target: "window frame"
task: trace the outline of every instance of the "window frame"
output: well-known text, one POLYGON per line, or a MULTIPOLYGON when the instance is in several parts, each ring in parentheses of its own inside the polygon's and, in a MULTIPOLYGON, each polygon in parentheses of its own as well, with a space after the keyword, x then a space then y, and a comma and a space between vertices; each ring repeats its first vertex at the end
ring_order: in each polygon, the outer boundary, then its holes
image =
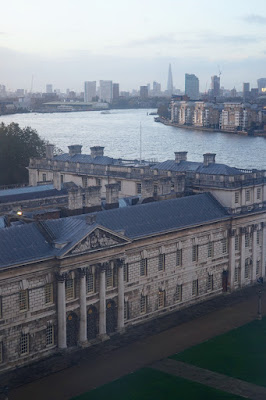
POLYGON ((158 259, 158 271, 165 271, 165 253, 160 253, 158 259))
POLYGON ((48 304, 52 304, 54 301, 54 290, 53 283, 47 283, 44 288, 45 292, 45 302, 46 306, 48 304))
POLYGON ((177 249, 176 254, 176 266, 182 266, 182 249, 177 249))
POLYGON ((147 267, 148 261, 147 263, 147 258, 141 258, 140 263, 140 276, 147 276, 147 267))
POLYGON ((30 351, 29 344, 29 333, 21 333, 20 340, 20 355, 25 356, 23 355, 28 355, 30 351))
POLYGON ((147 312, 147 294, 146 296, 142 295, 141 294, 140 303, 140 314, 146 314, 147 312))
POLYGON ((198 283, 198 279, 194 280, 192 282, 192 296, 196 297, 197 295, 198 297, 199 292, 198 283))
POLYGON ((73 278, 67 278, 65 281, 65 296, 66 300, 71 300, 75 299, 75 279, 73 278), (71 281, 72 283, 72 285, 70 287, 69 284, 71 281))
POLYGON ((53 324, 49 324, 48 326, 47 324, 46 331, 46 347, 49 347, 54 345, 55 344, 54 337, 54 326, 53 324), (48 331, 51 329, 51 332, 48 331), (50 341, 48 340, 50 337, 50 341))
POLYGON ((29 310, 29 293, 28 289, 23 289, 19 291, 19 311, 24 312, 29 310), (25 304, 24 308, 23 305, 23 304, 25 304), (23 298, 24 296, 24 300, 23 298))

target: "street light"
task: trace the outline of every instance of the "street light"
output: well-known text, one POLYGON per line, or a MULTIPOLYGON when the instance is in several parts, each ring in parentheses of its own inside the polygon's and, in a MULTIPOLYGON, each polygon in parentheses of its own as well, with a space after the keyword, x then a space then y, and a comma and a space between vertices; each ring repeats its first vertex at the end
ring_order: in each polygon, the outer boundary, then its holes
MULTIPOLYGON (((261 288, 259 288, 258 293, 258 308, 257 319, 260 320, 262 319, 262 311, 261 294, 261 288)), ((258 277, 257 283, 258 281, 259 285, 262 285, 263 283, 263 278, 261 277, 259 278, 258 277)))

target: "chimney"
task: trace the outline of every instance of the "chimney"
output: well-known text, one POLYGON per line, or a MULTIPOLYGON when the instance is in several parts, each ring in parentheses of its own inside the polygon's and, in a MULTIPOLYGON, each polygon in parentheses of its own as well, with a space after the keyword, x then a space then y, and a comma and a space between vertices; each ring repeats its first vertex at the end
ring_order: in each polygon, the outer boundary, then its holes
POLYGON ((82 145, 71 145, 67 147, 69 148, 69 154, 71 157, 76 155, 77 154, 81 154, 82 145))
POLYGON ((55 189, 60 190, 61 190, 61 175, 59 171, 54 171, 53 174, 53 185, 55 189))
POLYGON ((104 156, 104 147, 99 146, 95 146, 90 148, 91 150, 91 157, 94 158, 98 156, 104 156))
POLYGON ((214 164, 215 162, 215 158, 216 154, 214 153, 207 153, 203 154, 203 163, 205 167, 206 165, 206 167, 210 164, 214 164))
POLYGON ((119 201, 119 184, 117 183, 112 183, 114 184, 109 184, 105 185, 106 189, 106 208, 113 208, 118 207, 119 201))
POLYGON ((143 199, 153 197, 154 195, 154 187, 155 185, 153 180, 151 179, 143 179, 141 183, 141 196, 143 199))
POLYGON ((94 207, 101 207, 101 186, 90 186, 85 189, 85 207, 89 208, 94 207))
POLYGON ((51 159, 53 158, 53 154, 55 146, 52 144, 47 144, 46 147, 46 159, 51 159))
POLYGON ((181 152, 177 152, 173 153, 175 154, 175 161, 176 163, 180 163, 182 161, 187 161, 187 152, 185 151, 181 152))
POLYGON ((73 188, 69 189, 68 194, 68 209, 73 210, 82 209, 83 207, 83 201, 82 190, 79 186, 78 188, 73 188))

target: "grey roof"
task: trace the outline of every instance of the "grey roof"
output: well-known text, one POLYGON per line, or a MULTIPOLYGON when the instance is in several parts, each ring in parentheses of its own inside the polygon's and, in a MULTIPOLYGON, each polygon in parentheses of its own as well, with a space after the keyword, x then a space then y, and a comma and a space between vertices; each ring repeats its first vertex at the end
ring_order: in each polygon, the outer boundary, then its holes
MULTIPOLYGON (((64 196, 68 194, 67 189, 63 188, 60 191, 54 188, 53 185, 46 185, 46 190, 41 190, 43 191, 35 190, 37 191, 32 190, 27 192, 18 193, 14 192, 14 193, 7 195, 3 196, 5 195, 0 196, 0 204, 3 203, 17 202, 20 201, 38 199, 57 196, 64 196), (48 189, 47 186, 51 186, 51 189, 48 189)), ((38 188, 38 186, 36 186, 32 188, 38 188)))
POLYGON ((104 227, 114 232, 121 233, 127 238, 132 240, 147 236, 199 225, 213 221, 227 219, 229 216, 226 211, 214 198, 210 193, 204 193, 198 195, 128 207, 102 211, 95 214, 95 222, 91 225, 87 223, 87 215, 83 215, 55 220, 50 220, 32 223, 20 226, 16 226, 4 229, 0 229, 0 266, 5 266, 26 263, 32 261, 37 261, 46 258, 63 256, 71 248, 94 229, 100 226, 104 227), (54 243, 62 244, 64 248, 55 248, 54 243))
POLYGON ((64 153, 64 154, 54 156, 53 158, 54 160, 66 162, 67 161, 72 162, 87 163, 92 164, 90 163, 104 165, 108 165, 119 164, 118 160, 107 156, 101 156, 91 157, 91 155, 81 154, 76 154, 72 156, 71 157, 68 153, 64 153))
POLYGON ((223 164, 212 163, 207 166, 200 162, 185 161, 181 161, 178 163, 175 162, 175 160, 167 160, 167 161, 159 163, 152 167, 153 169, 173 171, 176 172, 196 172, 204 174, 217 175, 240 175, 244 173, 237 168, 233 167, 223 164))
POLYGON ((17 188, 2 190, 0 190, 0 197, 10 196, 15 195, 19 195, 24 194, 41 192, 50 190, 54 189, 53 184, 46 184, 48 185, 32 186, 28 186, 17 188))

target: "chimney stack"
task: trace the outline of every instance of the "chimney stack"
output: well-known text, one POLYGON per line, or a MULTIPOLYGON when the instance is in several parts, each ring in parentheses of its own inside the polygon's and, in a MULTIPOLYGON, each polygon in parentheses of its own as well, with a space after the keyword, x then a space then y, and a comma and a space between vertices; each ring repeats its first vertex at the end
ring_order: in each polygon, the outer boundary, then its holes
POLYGON ((53 158, 53 154, 55 146, 52 144, 47 144, 46 147, 46 159, 48 159, 48 160, 53 158))
POLYGON ((90 148, 91 150, 91 157, 94 158, 98 156, 104 156, 104 147, 99 146, 95 146, 90 148))
POLYGON ((69 148, 69 154, 71 157, 76 155, 77 154, 81 154, 82 145, 71 145, 67 147, 69 148))
POLYGON ((117 183, 112 183, 114 184, 109 184, 105 185, 106 189, 106 208, 114 208, 118 207, 119 203, 119 184, 117 183))
POLYGON ((183 152, 177 152, 173 153, 175 154, 175 161, 176 163, 180 163, 182 161, 187 161, 187 152, 185 151, 181 151, 183 152))
POLYGON ((215 158, 216 154, 214 153, 207 153, 203 154, 203 163, 205 167, 206 165, 206 167, 210 164, 214 164, 215 162, 215 158))

